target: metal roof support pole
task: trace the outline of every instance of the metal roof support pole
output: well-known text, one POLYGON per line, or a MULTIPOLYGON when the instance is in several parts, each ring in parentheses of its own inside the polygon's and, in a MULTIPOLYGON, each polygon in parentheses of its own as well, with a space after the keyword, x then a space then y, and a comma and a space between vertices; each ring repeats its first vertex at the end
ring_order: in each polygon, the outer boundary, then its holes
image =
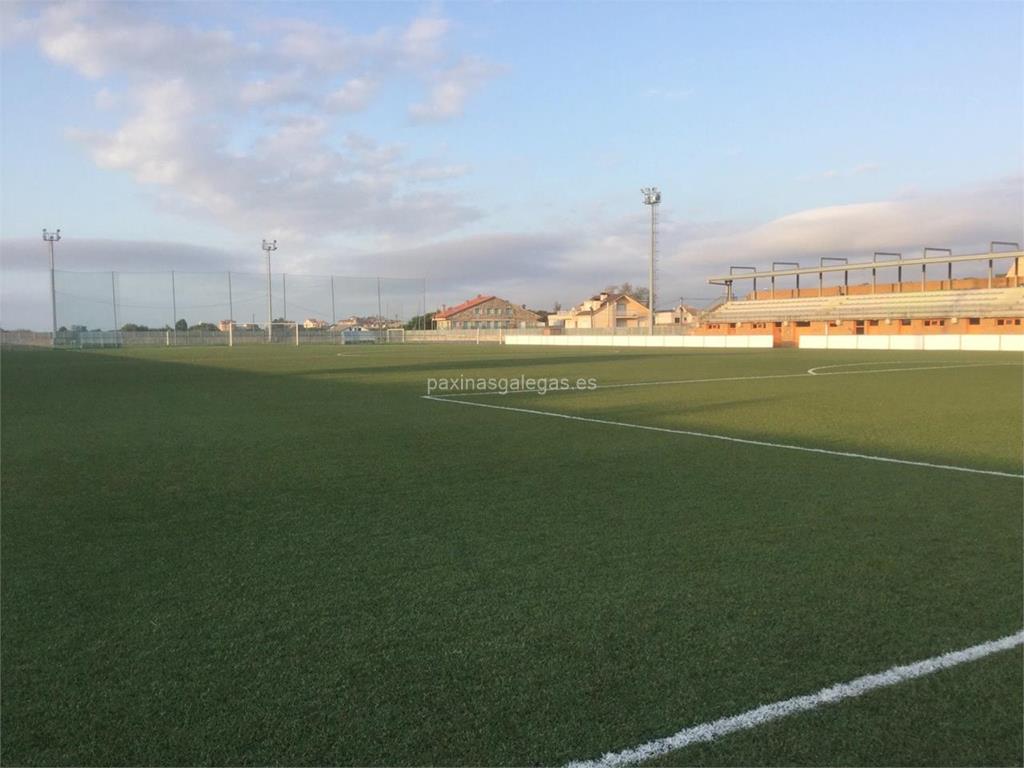
MULTIPOLYGON (((729 272, 730 276, 734 274, 736 270, 746 270, 756 274, 758 270, 756 267, 730 265, 729 272)), ((729 296, 728 300, 732 300, 732 280, 728 281, 729 296)), ((754 298, 756 301, 756 276, 754 279, 754 298)))
MULTIPOLYGON (((772 271, 774 272, 780 265, 785 266, 790 266, 800 269, 800 264, 796 262, 780 262, 776 261, 772 263, 772 271)), ((796 276, 796 298, 799 298, 799 286, 800 276, 798 272, 796 276)), ((773 299, 774 297, 774 274, 772 278, 773 282, 773 299)))
MULTIPOLYGON (((847 264, 848 260, 844 257, 821 257, 819 261, 819 266, 823 267, 826 261, 842 262, 843 264, 847 264)), ((822 290, 823 281, 822 272, 819 272, 819 297, 823 295, 822 290)), ((844 284, 846 282, 844 278, 844 284)))
MULTIPOLYGON (((923 259, 927 258, 929 251, 937 251, 947 253, 951 258, 953 255, 952 249, 946 248, 925 247, 923 251, 922 258, 923 259)), ((926 268, 926 264, 922 263, 922 292, 926 290, 926 279, 925 274, 926 268)), ((951 280, 951 261, 949 264, 949 274, 951 280)))
MULTIPOLYGON (((902 254, 895 252, 873 252, 873 262, 877 262, 879 256, 894 257, 898 259, 902 259, 902 254)), ((877 281, 877 271, 875 267, 872 267, 872 293, 876 293, 877 281)), ((900 279, 901 277, 901 269, 900 267, 900 279)))

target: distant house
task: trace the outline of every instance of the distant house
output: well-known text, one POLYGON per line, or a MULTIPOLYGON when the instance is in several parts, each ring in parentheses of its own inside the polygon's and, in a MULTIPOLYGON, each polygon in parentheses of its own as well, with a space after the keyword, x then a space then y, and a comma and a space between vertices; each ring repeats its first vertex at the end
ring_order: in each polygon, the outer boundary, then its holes
POLYGON ((326 321, 314 318, 306 318, 303 323, 303 329, 327 329, 330 324, 326 321))
POLYGON ((694 325, 698 322, 699 316, 699 310, 695 308, 681 304, 670 310, 657 310, 655 316, 655 325, 694 325))
POLYGON ((536 327, 543 325, 541 317, 533 311, 526 309, 524 305, 516 305, 500 297, 479 295, 454 307, 444 308, 435 314, 433 319, 436 330, 468 329, 502 329, 536 327))
POLYGON ((339 331, 355 330, 360 331, 365 330, 369 323, 368 319, 361 318, 354 315, 336 322, 331 327, 332 330, 339 331))
POLYGON ((236 326, 234 320, 221 320, 218 324, 218 329, 222 332, 227 332, 236 326))
POLYGON ((646 306, 629 295, 603 292, 590 298, 568 311, 550 315, 548 319, 549 325, 570 329, 591 328, 635 328, 647 326, 650 312, 646 306))

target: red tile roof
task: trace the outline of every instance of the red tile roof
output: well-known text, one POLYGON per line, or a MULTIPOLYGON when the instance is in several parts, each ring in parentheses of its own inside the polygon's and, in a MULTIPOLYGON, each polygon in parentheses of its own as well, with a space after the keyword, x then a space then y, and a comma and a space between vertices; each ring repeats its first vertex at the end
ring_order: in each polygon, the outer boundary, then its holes
POLYGON ((443 311, 436 314, 434 318, 445 319, 471 308, 479 304, 495 298, 495 296, 489 296, 479 295, 476 297, 466 301, 456 306, 448 308, 443 311))

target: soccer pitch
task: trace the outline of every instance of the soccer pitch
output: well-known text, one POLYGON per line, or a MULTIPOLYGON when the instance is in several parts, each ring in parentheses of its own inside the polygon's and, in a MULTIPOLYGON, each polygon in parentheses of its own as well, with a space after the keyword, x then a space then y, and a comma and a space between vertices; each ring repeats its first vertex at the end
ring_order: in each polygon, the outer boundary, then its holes
POLYGON ((862 764, 1020 765, 1023 658, 1018 640, 971 660, 830 702, 822 695, 803 711, 702 741, 657 741, 760 708, 1018 634, 1022 628, 1022 359, 1013 354, 609 349, 389 345, 3 353, 2 718, 4 764, 164 764, 561 765, 660 744, 644 757, 659 765, 862 764), (459 379, 595 379, 596 388, 537 393, 431 392, 428 381, 459 379))

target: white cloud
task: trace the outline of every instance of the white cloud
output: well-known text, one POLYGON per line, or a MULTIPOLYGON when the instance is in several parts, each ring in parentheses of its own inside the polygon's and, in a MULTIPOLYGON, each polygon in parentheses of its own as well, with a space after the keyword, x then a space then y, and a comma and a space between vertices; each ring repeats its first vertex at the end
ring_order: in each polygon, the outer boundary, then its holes
POLYGON ((325 102, 329 109, 341 112, 356 112, 365 109, 376 94, 379 84, 371 78, 365 77, 355 77, 348 80, 339 88, 328 95, 325 102))
POLYGON ((445 19, 435 16, 429 16, 415 19, 405 31, 402 36, 402 49, 406 56, 414 60, 420 61, 436 59, 441 53, 443 40, 449 29, 449 22, 445 19))
POLYGON ((346 129, 344 115, 368 108, 387 82, 410 79, 429 88, 424 117, 436 119, 460 115, 470 94, 492 70, 486 62, 474 57, 454 58, 448 50, 448 21, 435 15, 416 18, 400 28, 385 27, 359 36, 340 27, 295 20, 273 20, 240 32, 169 22, 144 5, 76 3, 52 6, 30 6, 38 15, 24 22, 34 28, 39 47, 48 58, 98 82, 97 105, 124 108, 127 117, 110 132, 68 131, 69 135, 87 146, 98 167, 125 172, 157 193, 159 204, 172 211, 209 220, 233 230, 271 232, 309 240, 339 232, 378 236, 387 239, 444 235, 479 217, 479 212, 450 193, 429 186, 465 172, 465 166, 445 158, 409 157, 405 148, 381 145, 346 129))
POLYGON ((685 243, 672 255, 671 264, 693 264, 720 269, 740 258, 746 263, 766 265, 774 259, 817 259, 822 256, 842 256, 867 260, 875 250, 897 251, 909 254, 920 253, 924 246, 950 247, 959 252, 987 249, 988 241, 996 239, 1020 240, 1024 229, 1024 190, 1021 177, 1013 177, 964 190, 915 195, 891 200, 817 208, 790 214, 745 231, 721 237, 710 237, 685 243))
POLYGON ((412 105, 409 110, 410 118, 421 121, 431 121, 447 119, 461 115, 466 102, 472 93, 497 72, 497 68, 481 59, 468 57, 460 61, 454 66, 435 75, 433 84, 425 101, 412 105))

